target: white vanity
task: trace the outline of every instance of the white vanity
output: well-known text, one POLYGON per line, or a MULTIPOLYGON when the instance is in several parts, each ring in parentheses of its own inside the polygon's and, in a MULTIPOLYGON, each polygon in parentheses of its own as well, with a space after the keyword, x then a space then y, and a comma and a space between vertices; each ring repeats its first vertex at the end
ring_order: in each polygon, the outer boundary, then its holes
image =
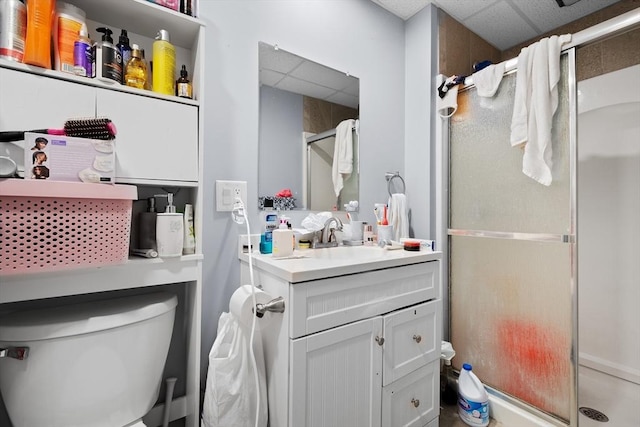
MULTIPOLYGON (((281 296, 285 299, 285 313, 273 315, 262 331, 268 387, 270 427, 320 426, 333 427, 383 426, 438 426, 439 404, 439 364, 442 328, 441 271, 441 252, 387 250, 376 247, 342 247, 296 251, 301 258, 275 259, 270 255, 256 254, 253 259, 255 284, 274 297, 281 296)), ((248 254, 240 254, 242 284, 250 283, 248 254)))

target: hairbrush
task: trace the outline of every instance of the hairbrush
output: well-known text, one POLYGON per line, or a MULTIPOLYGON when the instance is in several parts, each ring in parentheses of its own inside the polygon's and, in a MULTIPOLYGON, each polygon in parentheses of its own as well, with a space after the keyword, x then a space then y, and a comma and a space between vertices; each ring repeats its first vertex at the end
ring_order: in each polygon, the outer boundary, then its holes
POLYGON ((8 142, 24 140, 24 134, 27 132, 85 138, 103 140, 110 140, 115 138, 117 131, 114 123, 109 118, 88 118, 84 119, 71 119, 66 121, 63 129, 40 129, 25 131, 4 131, 0 132, 0 142, 8 142))

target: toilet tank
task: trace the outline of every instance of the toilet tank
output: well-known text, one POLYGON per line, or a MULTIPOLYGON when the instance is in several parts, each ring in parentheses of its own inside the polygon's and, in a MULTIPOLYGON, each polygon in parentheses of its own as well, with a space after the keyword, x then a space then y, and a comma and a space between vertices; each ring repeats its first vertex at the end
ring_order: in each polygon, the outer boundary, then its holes
POLYGON ((147 294, 40 309, 12 312, 0 317, 0 348, 13 347, 29 347, 28 356, 23 360, 11 358, 0 358, 0 392, 14 427, 28 426, 103 427, 123 426, 142 418, 156 402, 172 334, 177 298, 171 293, 156 292, 147 294))

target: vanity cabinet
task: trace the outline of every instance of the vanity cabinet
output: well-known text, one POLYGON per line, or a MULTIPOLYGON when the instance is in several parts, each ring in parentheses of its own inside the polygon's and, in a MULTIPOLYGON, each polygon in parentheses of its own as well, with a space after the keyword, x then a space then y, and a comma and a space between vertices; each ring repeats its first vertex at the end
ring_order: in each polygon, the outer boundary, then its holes
MULTIPOLYGON (((439 413, 439 367, 442 313, 440 293, 440 253, 416 255, 401 251, 383 253, 398 261, 392 266, 385 267, 378 248, 358 248, 370 251, 375 262, 358 265, 347 274, 310 280, 299 280, 294 272, 314 264, 314 251, 332 251, 340 248, 310 250, 309 259, 287 260, 274 260, 267 255, 256 255, 254 278, 256 284, 273 297, 282 296, 285 300, 285 313, 273 315, 261 332, 264 349, 269 402, 270 426, 334 427, 339 426, 436 426, 439 413)), ((249 283, 247 256, 241 255, 242 283, 249 283)), ((330 276, 340 270, 319 268, 316 273, 330 276)))
MULTIPOLYGON (((17 308, 54 306, 64 300, 87 300, 163 290, 176 293, 179 299, 174 332, 164 377, 178 377, 171 409, 171 421, 183 419, 186 426, 197 427, 200 419, 200 379, 202 252, 202 123, 205 23, 197 18, 187 16, 145 0, 68 0, 74 5, 85 11, 90 34, 96 36, 95 27, 106 26, 111 28, 116 39, 122 29, 127 29, 130 40, 145 49, 147 62, 151 59, 152 43, 159 28, 168 30, 176 50, 176 69, 185 63, 193 84, 194 99, 180 98, 0 59, 0 131, 20 131, 48 128, 62 128, 66 120, 74 118, 109 117, 117 127, 116 148, 116 183, 136 185, 140 199, 166 191, 179 192, 179 212, 187 202, 193 205, 196 240, 196 254, 176 258, 152 259, 130 257, 125 264, 85 268, 41 274, 0 276, 0 311, 5 312, 17 308)), ((23 143, 0 144, 0 155, 8 155, 23 167, 23 143)), ((147 426, 158 426, 162 424, 163 403, 159 403, 143 418, 147 426)), ((143 200, 133 204, 133 220, 144 204, 143 200)), ((0 425, 10 425, 0 408, 0 425)))

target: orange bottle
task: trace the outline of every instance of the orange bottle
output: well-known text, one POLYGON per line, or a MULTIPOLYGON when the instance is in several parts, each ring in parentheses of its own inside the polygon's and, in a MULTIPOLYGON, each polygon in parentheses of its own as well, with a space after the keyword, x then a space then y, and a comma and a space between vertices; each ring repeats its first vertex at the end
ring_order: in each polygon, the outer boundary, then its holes
POLYGON ((24 57, 23 62, 29 64, 51 69, 51 41, 52 29, 55 7, 55 0, 29 0, 27 3, 27 27, 24 57))

